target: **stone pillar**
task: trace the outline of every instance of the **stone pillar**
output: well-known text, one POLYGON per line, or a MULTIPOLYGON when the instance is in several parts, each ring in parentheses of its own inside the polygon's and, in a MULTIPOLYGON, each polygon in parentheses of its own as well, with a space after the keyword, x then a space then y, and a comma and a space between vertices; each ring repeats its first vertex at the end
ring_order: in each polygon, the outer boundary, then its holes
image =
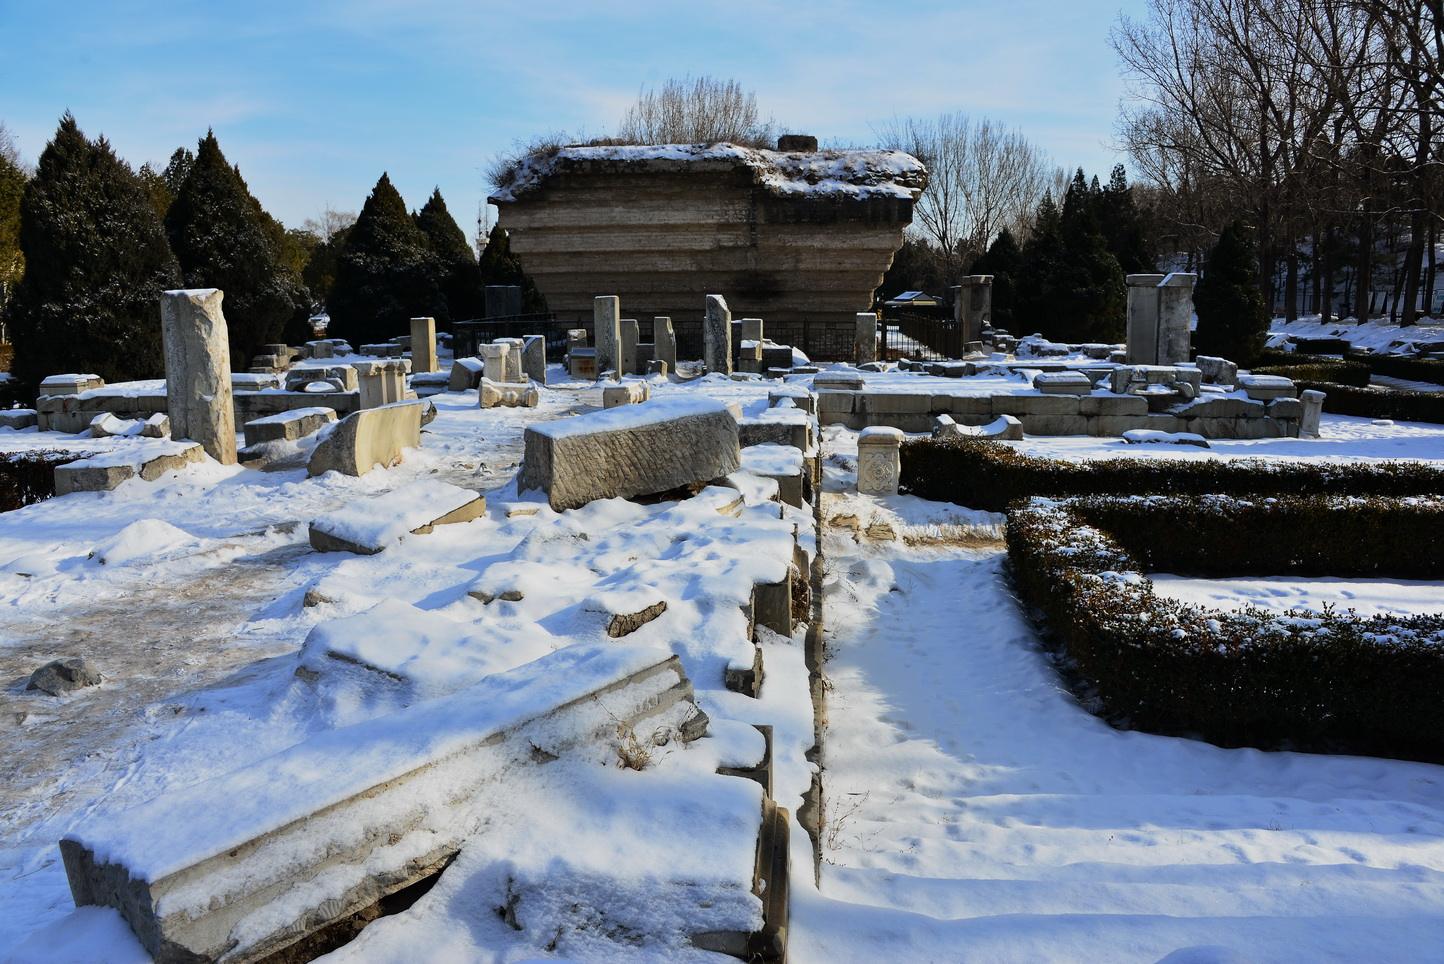
POLYGON ((407 395, 405 375, 405 361, 400 359, 385 359, 373 361, 356 363, 352 366, 357 374, 359 397, 359 408, 370 409, 405 400, 407 395))
POLYGON ((714 372, 730 375, 732 371, 731 314, 724 297, 720 295, 708 294, 706 298, 706 310, 704 322, 704 365, 709 373, 714 372))
POLYGON ((1127 275, 1126 354, 1128 363, 1134 365, 1158 365, 1159 284, 1164 280, 1165 275, 1145 273, 1127 275))
POLYGON ((412 356, 412 373, 434 372, 438 370, 436 342, 435 319, 429 317, 411 318, 411 333, 410 344, 412 356))
POLYGON ((619 323, 620 347, 620 374, 629 375, 637 374, 637 347, 639 340, 639 322, 635 319, 622 319, 619 323))
POLYGON ((523 374, 527 379, 546 385, 546 338, 541 335, 530 335, 523 338, 522 357, 523 374))
POLYGON ((654 358, 667 363, 669 371, 677 372, 677 356, 676 339, 672 324, 671 318, 667 316, 656 316, 653 322, 654 358))
POLYGON ((903 437, 902 431, 896 428, 884 426, 872 426, 862 430, 858 438, 858 457, 857 480, 859 493, 873 495, 892 495, 897 493, 900 479, 900 447, 903 437))
POLYGON ((983 326, 991 324, 991 297, 993 275, 971 275, 962 277, 959 285, 954 288, 954 302, 955 320, 961 332, 962 343, 981 341, 983 326))
POLYGON ((878 318, 874 312, 860 312, 855 315, 856 325, 853 350, 854 364, 859 365, 877 361, 877 330, 878 318))
POLYGON ((741 339, 745 341, 749 340, 761 343, 764 337, 764 320, 760 318, 744 318, 740 320, 742 326, 741 339))
POLYGON ((494 339, 494 343, 505 344, 509 346, 510 350, 506 356, 504 370, 506 376, 504 380, 510 383, 520 383, 524 381, 521 356, 524 345, 524 340, 520 338, 509 337, 494 339))
POLYGON ((510 352, 512 346, 502 343, 478 345, 478 349, 483 359, 483 376, 495 382, 506 382, 507 356, 510 352))
POLYGON ((222 464, 235 464, 237 460, 227 323, 222 312, 223 291, 214 288, 166 291, 160 299, 168 411, 174 437, 198 441, 208 454, 222 464))
POLYGON ((738 349, 735 359, 737 368, 743 371, 752 372, 759 372, 761 367, 764 321, 760 318, 742 318, 740 322, 738 349))
POLYGON ((1174 272, 1164 277, 1158 286, 1158 305, 1157 364, 1174 365, 1189 362, 1191 341, 1190 324, 1193 313, 1193 288, 1198 276, 1192 273, 1174 272))
POLYGON ((620 305, 618 296, 596 296, 594 300, 594 337, 596 352, 597 376, 601 379, 608 371, 612 380, 619 380, 621 375, 620 362, 620 305))
POLYGON ((1299 397, 1303 409, 1300 423, 1299 438, 1317 438, 1320 434, 1320 424, 1322 409, 1326 396, 1324 392, 1316 390, 1304 390, 1299 397))

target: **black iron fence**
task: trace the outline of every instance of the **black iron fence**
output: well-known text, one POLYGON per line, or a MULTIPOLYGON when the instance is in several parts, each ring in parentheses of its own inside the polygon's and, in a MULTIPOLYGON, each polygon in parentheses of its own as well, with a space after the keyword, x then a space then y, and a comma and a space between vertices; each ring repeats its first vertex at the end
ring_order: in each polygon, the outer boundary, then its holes
POLYGON ((963 331, 961 325, 950 316, 905 312, 890 312, 885 314, 881 322, 883 332, 882 345, 882 359, 887 360, 904 359, 930 361, 961 358, 964 353, 963 331))
POLYGON ((452 346, 455 357, 476 356, 480 344, 490 343, 498 338, 543 335, 546 340, 546 353, 548 362, 560 362, 567 349, 567 332, 582 325, 557 320, 552 313, 532 313, 453 322, 452 327, 452 346))

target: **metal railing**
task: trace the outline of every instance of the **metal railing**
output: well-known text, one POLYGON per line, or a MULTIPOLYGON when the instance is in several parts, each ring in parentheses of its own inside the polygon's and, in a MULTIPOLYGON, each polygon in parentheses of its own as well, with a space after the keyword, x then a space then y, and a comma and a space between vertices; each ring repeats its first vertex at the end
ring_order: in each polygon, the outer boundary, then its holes
POLYGON ((882 333, 881 349, 883 360, 906 360, 931 361, 962 358, 964 352, 963 329, 951 316, 931 315, 908 312, 888 312, 881 321, 882 333))
POLYGON ((523 314, 457 321, 452 323, 452 345, 454 356, 459 358, 477 355, 478 345, 491 342, 497 338, 541 335, 545 337, 547 361, 559 362, 567 350, 567 331, 581 326, 570 322, 558 321, 553 313, 529 313, 523 314))

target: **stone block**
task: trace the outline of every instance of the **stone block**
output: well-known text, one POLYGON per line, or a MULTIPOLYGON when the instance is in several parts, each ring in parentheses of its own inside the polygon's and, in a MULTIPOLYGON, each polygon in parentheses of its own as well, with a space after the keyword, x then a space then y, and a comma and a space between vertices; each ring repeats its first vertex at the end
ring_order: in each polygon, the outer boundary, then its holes
POLYGON ((1183 431, 1201 436, 1207 439, 1230 439, 1238 437, 1240 419, 1236 417, 1202 417, 1190 416, 1183 419, 1183 431))
POLYGON ((766 374, 774 369, 791 369, 794 357, 791 346, 779 346, 768 343, 763 343, 761 350, 760 370, 766 374))
POLYGON ((524 438, 525 452, 517 489, 543 491, 554 510, 574 508, 597 499, 642 497, 724 477, 740 468, 738 423, 724 404, 706 398, 668 398, 637 407, 625 407, 528 426, 524 438))
POLYGON ((8 410, 0 410, 0 428, 8 428, 14 430, 20 430, 38 425, 38 415, 35 409, 10 409, 8 410))
POLYGON ((407 400, 406 368, 403 360, 398 358, 356 362, 352 365, 357 375, 360 407, 365 410, 407 400))
POLYGON ((1281 397, 1267 403, 1266 410, 1268 417, 1279 419, 1299 419, 1303 417, 1304 405, 1300 399, 1281 397))
POLYGON ((889 393, 870 391, 858 393, 855 397, 854 411, 863 415, 884 414, 926 414, 932 410, 932 398, 929 394, 889 393))
POLYGON ((635 319, 621 319, 619 323, 620 343, 620 372, 623 376, 639 374, 637 354, 637 347, 640 339, 639 330, 639 322, 635 319))
POLYGON ((648 361, 646 367, 646 375, 649 377, 659 376, 665 379, 669 374, 669 368, 668 363, 664 360, 653 358, 648 361))
POLYGON ((768 391, 768 407, 782 407, 786 403, 790 402, 792 406, 812 414, 816 414, 817 396, 800 385, 784 385, 783 387, 768 391))
POLYGON ((1093 382, 1088 376, 1080 372, 1068 371, 1064 372, 1041 372, 1033 378, 1033 388, 1045 394, 1089 395, 1093 389, 1093 382))
POLYGON ((1326 397, 1326 393, 1315 390, 1306 390, 1299 395, 1302 407, 1298 429, 1298 437, 1305 438, 1317 438, 1320 434, 1321 415, 1326 397))
POLYGON ((983 438, 997 440, 1022 440, 1024 436, 1024 424, 1017 418, 1010 415, 1002 415, 984 424, 975 426, 961 425, 950 415, 942 414, 935 417, 932 432, 934 438, 983 438))
POLYGON ((816 395, 816 410, 818 414, 849 414, 853 411, 857 394, 849 391, 837 391, 821 390, 816 395))
POLYGON ((41 382, 38 391, 38 396, 50 396, 73 395, 104 387, 105 381, 97 375, 91 374, 58 374, 45 377, 41 382))
POLYGON ((653 331, 654 359, 667 363, 669 371, 677 372, 677 352, 676 339, 672 324, 671 318, 667 316, 653 316, 653 331))
POLYGON ((167 409, 176 436, 198 441, 208 454, 222 464, 234 464, 237 460, 228 329, 222 310, 223 293, 216 288, 166 291, 162 295, 161 316, 166 376, 167 409))
POLYGON ((595 296, 593 304, 596 378, 608 377, 619 379, 622 373, 621 344, 621 319, 619 297, 613 296, 595 296))
POLYGON ((1086 416, 1111 416, 1144 415, 1148 413, 1148 402, 1143 398, 1131 395, 1087 395, 1079 399, 1079 413, 1086 416))
POLYGON ((529 335, 522 338, 521 362, 523 378, 533 381, 540 385, 545 385, 547 380, 546 339, 541 335, 529 335))
POLYGON ((609 409, 624 405, 637 404, 648 401, 650 394, 649 386, 644 382, 627 382, 617 385, 608 385, 602 388, 602 400, 604 409, 609 409))
POLYGON ((476 388, 483 376, 484 370, 484 364, 480 358, 468 357, 454 360, 448 381, 448 390, 454 392, 461 392, 476 388))
POLYGON ((1270 375, 1245 374, 1238 377, 1238 386, 1252 399, 1265 402, 1278 398, 1295 397, 1298 391, 1292 380, 1284 376, 1270 375))
POLYGON ((1029 435, 1056 436, 1079 435, 1091 435, 1090 418, 1077 414, 1024 414, 1020 418, 1025 432, 1029 435))
POLYGON ((540 401, 540 392, 532 383, 519 383, 515 384, 495 382, 488 378, 483 378, 478 386, 478 408, 511 407, 524 407, 533 408, 538 406, 540 401))
POLYGON ((317 432, 326 425, 336 421, 338 416, 333 409, 322 407, 310 407, 290 411, 249 421, 244 424, 244 436, 247 447, 275 441, 293 441, 317 432))
POLYGON ((1008 414, 1020 417, 1049 415, 1050 416, 1080 415, 1080 398, 1074 395, 1010 394, 991 396, 991 410, 994 415, 1008 414))
MULTIPOLYGON (((308 364, 292 367, 285 375, 284 387, 286 391, 298 392, 315 391, 328 391, 341 392, 357 390, 359 385, 358 370, 350 364, 320 365, 308 364), (326 385, 325 389, 309 387, 319 383, 326 385)), ((370 363, 355 363, 364 366, 370 363)))
POLYGON ((410 319, 410 347, 412 363, 413 373, 426 373, 438 371, 435 318, 418 317, 410 319))
POLYGON ((486 508, 485 498, 477 492, 432 479, 424 479, 372 498, 350 503, 312 521, 309 527, 309 542, 319 552, 343 551, 367 555, 376 554, 408 534, 429 534, 436 526, 467 522, 484 515, 486 508))
POLYGON ((805 453, 811 450, 814 444, 812 417, 801 410, 794 408, 770 408, 759 415, 738 419, 739 435, 742 446, 748 446, 772 443, 791 446, 805 453))
POLYGON ((1237 384, 1238 370, 1237 364, 1221 357, 1200 355, 1195 358, 1195 364, 1202 374, 1204 382, 1218 385, 1231 386, 1237 384))
POLYGON ((731 314, 726 301, 722 295, 710 294, 706 296, 706 306, 703 329, 704 353, 704 364, 708 372, 717 372, 730 375, 733 370, 731 335, 731 314))
POLYGON ((928 410, 933 413, 942 413, 958 416, 989 418, 993 417, 993 406, 992 395, 934 394, 928 410))
POLYGON ((505 358, 505 381, 512 383, 521 383, 525 381, 522 365, 522 352, 524 348, 524 339, 512 337, 494 338, 494 344, 506 344, 510 349, 505 358))
POLYGON ((1216 418, 1231 419, 1245 416, 1247 409, 1247 400, 1231 397, 1204 396, 1192 402, 1174 406, 1172 413, 1184 418, 1216 418))
POLYGON ((855 326, 853 350, 853 361, 856 366, 877 361, 877 336, 878 318, 874 312, 858 312, 855 317, 855 326))
POLYGON ((813 376, 813 388, 818 391, 825 389, 859 391, 863 389, 865 382, 861 373, 847 371, 822 371, 813 376))
POLYGON ((504 343, 491 343, 477 346, 483 361, 483 377, 497 383, 503 383, 507 381, 507 357, 511 352, 511 345, 504 343))
POLYGON ((596 350, 592 348, 574 348, 568 352, 568 370, 572 378, 584 380, 594 380, 600 377, 597 366, 596 350))
POLYGON ((203 461, 205 454, 201 445, 196 441, 144 440, 109 452, 57 466, 54 471, 56 494, 61 495, 83 491, 109 491, 132 477, 154 482, 166 473, 182 469, 187 465, 203 461))
POLYGON ((897 493, 900 477, 900 447, 904 432, 895 428, 874 426, 863 429, 858 435, 858 455, 857 484, 859 493, 871 495, 892 495, 897 493))
POLYGON ((426 404, 419 401, 405 401, 355 412, 330 426, 313 450, 308 463, 308 474, 314 477, 330 470, 353 476, 365 475, 378 465, 386 469, 402 462, 404 448, 419 448, 422 413, 426 404))

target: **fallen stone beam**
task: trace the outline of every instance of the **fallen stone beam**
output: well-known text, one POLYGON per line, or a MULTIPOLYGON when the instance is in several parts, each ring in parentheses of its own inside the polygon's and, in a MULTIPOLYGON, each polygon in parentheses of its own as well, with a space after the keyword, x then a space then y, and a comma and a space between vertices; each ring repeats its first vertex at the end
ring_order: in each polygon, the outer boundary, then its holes
POLYGON ((247 447, 275 441, 294 441, 314 433, 337 419, 337 413, 333 409, 321 406, 306 407, 247 421, 243 427, 245 442, 247 447))
POLYGON ((206 454, 199 442, 157 439, 137 442, 109 452, 57 466, 54 471, 56 494, 61 495, 83 491, 106 491, 114 489, 126 480, 138 477, 146 481, 155 481, 166 473, 203 460, 206 454))
POLYGON ((376 497, 351 504, 313 520, 309 528, 309 542, 319 552, 344 551, 367 555, 378 553, 408 534, 426 534, 436 526, 472 521, 486 512, 485 498, 479 493, 436 480, 422 480, 376 497))
POLYGON ((75 904, 112 906, 126 919, 144 947, 160 962, 207 960, 246 962, 259 960, 440 870, 483 825, 489 801, 535 761, 571 753, 610 756, 622 725, 657 741, 693 739, 705 731, 705 717, 694 705, 691 685, 677 658, 661 648, 605 644, 570 647, 447 696, 386 716, 322 733, 280 753, 222 776, 175 790, 130 810, 82 824, 61 840, 60 847, 75 904))
POLYGON ((724 404, 704 398, 674 398, 616 408, 527 427, 525 434, 525 450, 518 491, 537 489, 545 493, 552 508, 558 511, 581 506, 599 498, 627 498, 662 493, 684 486, 724 477, 740 468, 737 421, 724 404))
POLYGON ((354 476, 364 475, 377 465, 387 468, 400 463, 404 448, 420 447, 420 431, 425 403, 418 401, 405 401, 357 411, 326 429, 326 433, 318 442, 308 462, 308 475, 315 476, 331 470, 354 476))

